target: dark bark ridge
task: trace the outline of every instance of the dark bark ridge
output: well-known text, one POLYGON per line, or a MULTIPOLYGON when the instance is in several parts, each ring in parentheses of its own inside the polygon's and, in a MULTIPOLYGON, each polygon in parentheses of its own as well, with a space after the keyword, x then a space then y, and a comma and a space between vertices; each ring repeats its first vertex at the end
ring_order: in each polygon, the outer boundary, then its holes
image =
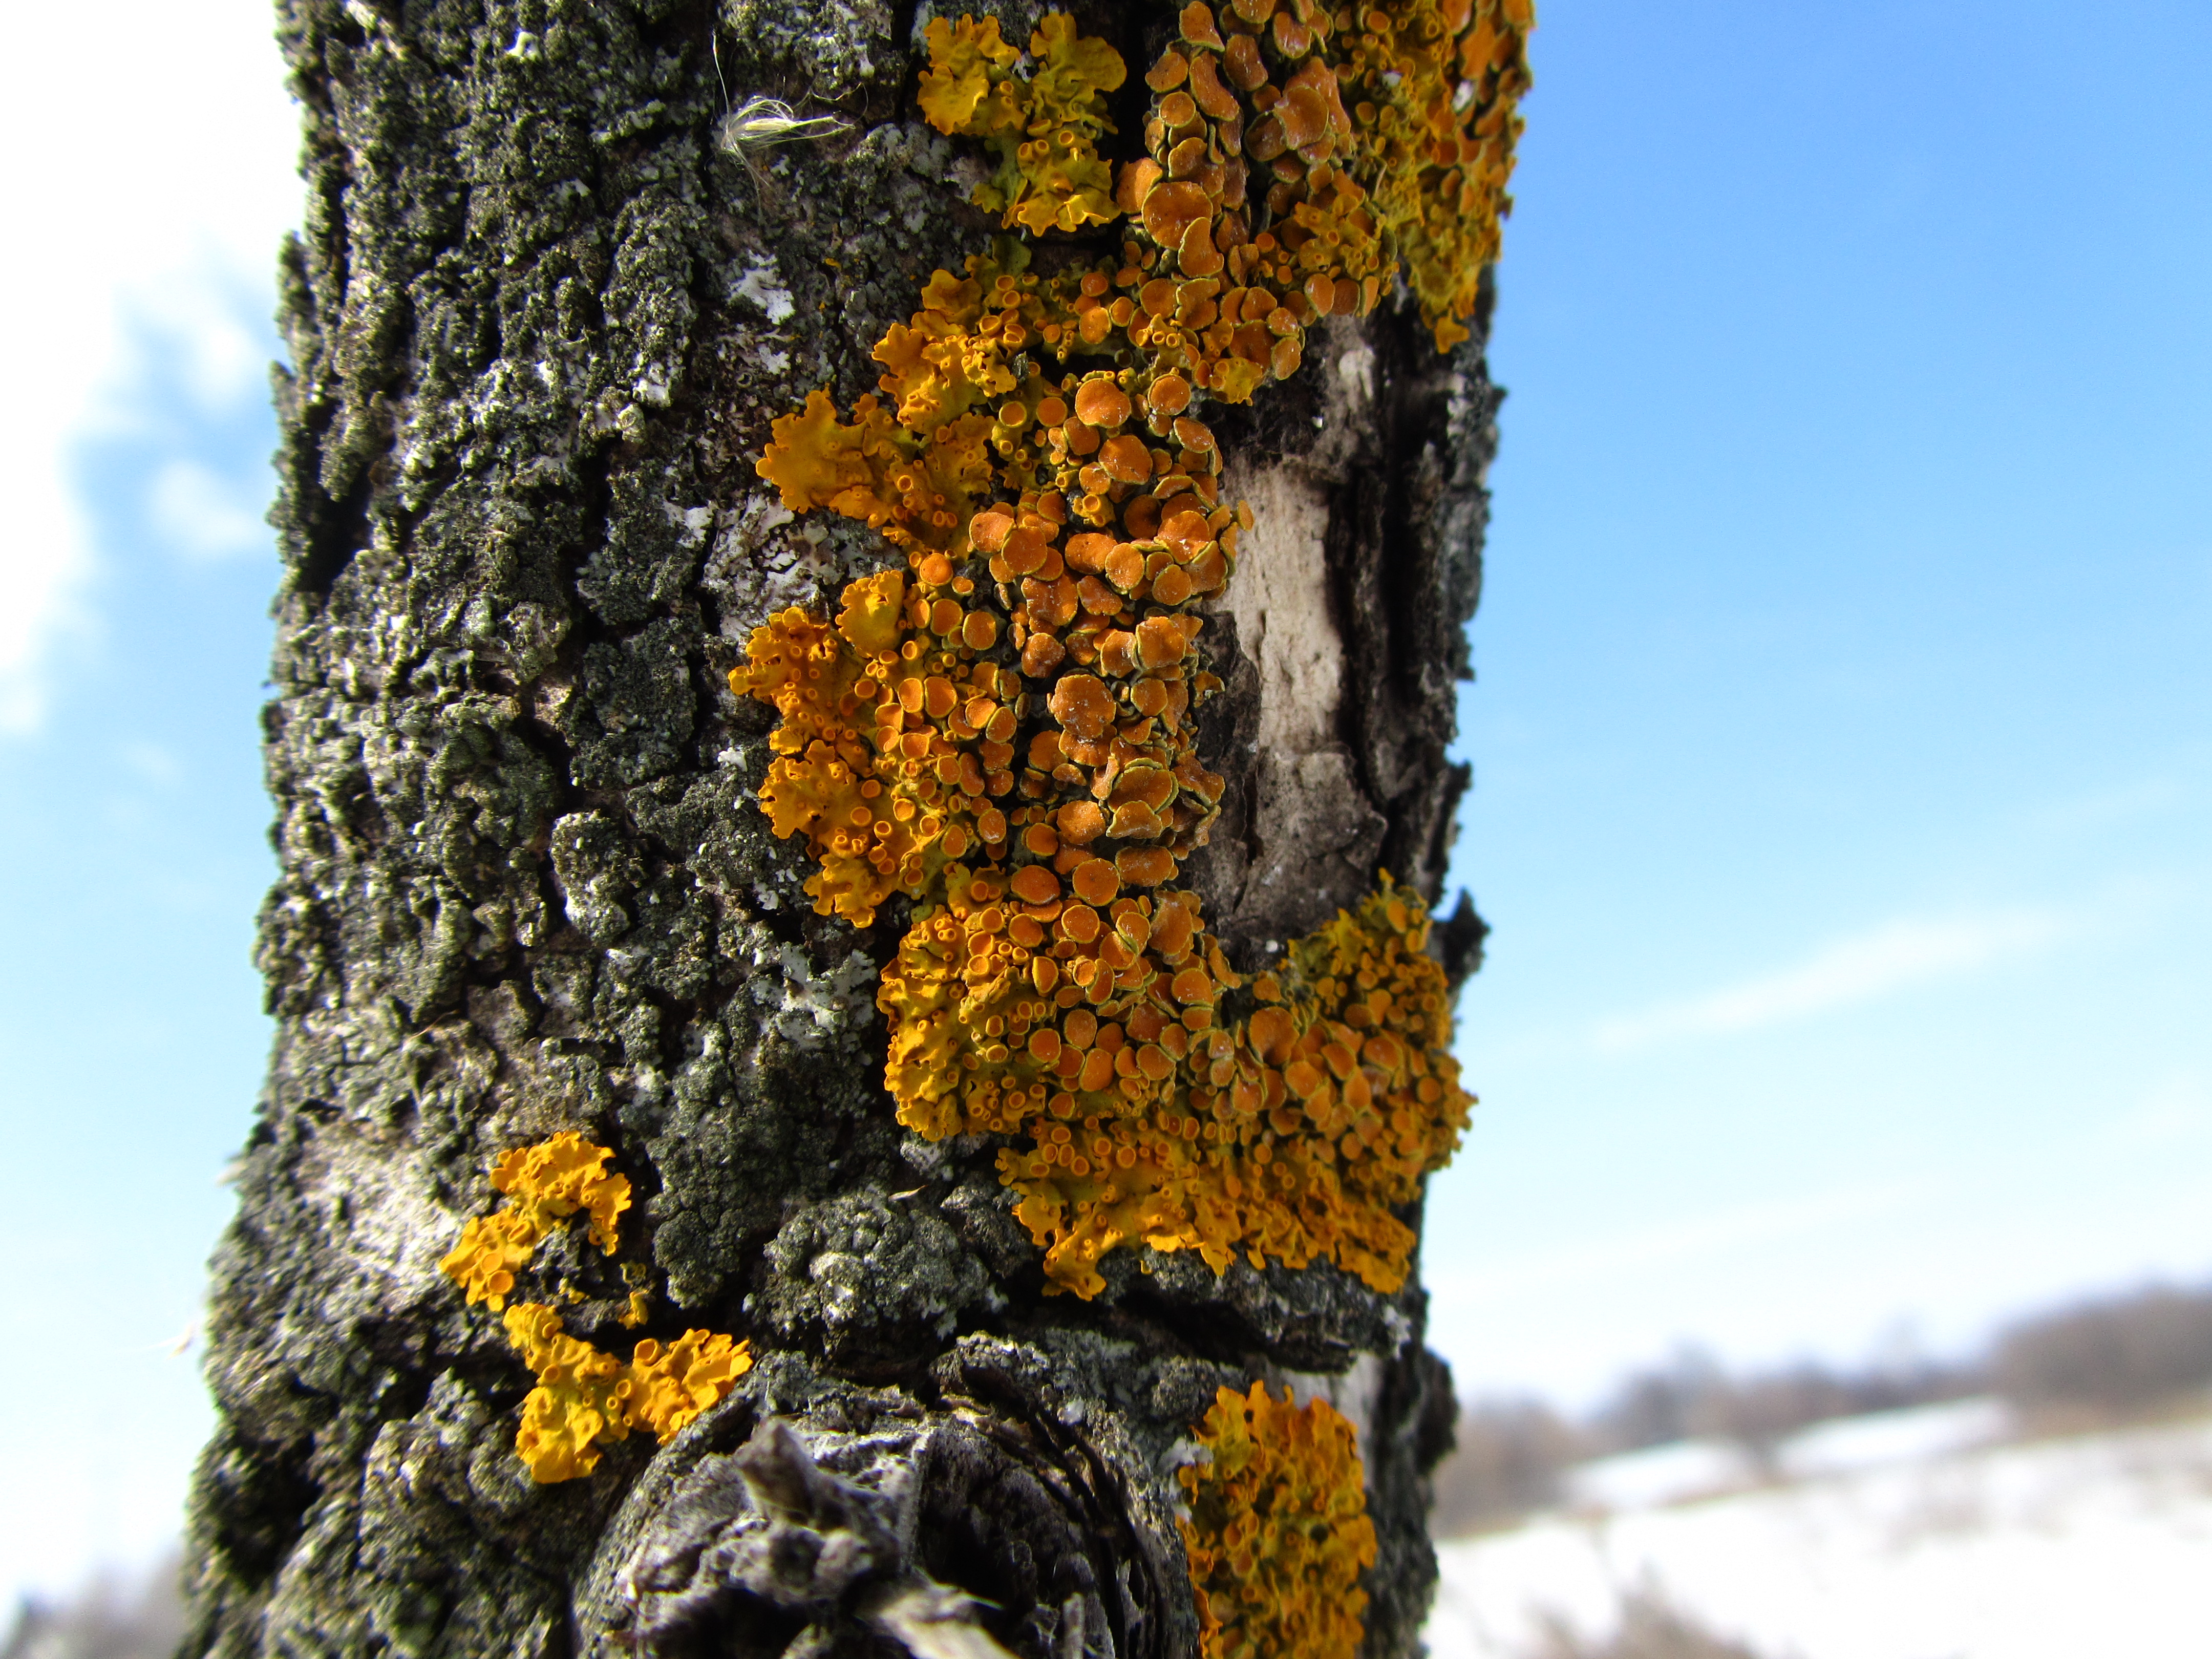
MULTIPOLYGON (((886 551, 855 526, 788 515, 752 472, 772 419, 824 382, 848 403, 875 379, 866 354, 929 274, 980 245, 955 147, 911 118, 911 18, 876 4, 295 3, 281 27, 306 123, 307 223, 283 259, 279 527, 287 563, 266 734, 282 875, 264 910, 259 951, 278 1039, 211 1291, 209 1375, 220 1413, 191 1499, 193 1653, 903 1652, 968 1621, 1023 1656, 1194 1652, 1196 1626, 1173 1518, 1172 1469, 1216 1388, 1265 1376, 1338 1393, 1360 1425, 1382 1559, 1369 1577, 1368 1653, 1410 1654, 1433 1574, 1422 1520, 1449 1380, 1422 1346, 1418 1282, 1388 1297, 1330 1268, 1207 1271, 1192 1258, 1117 1252, 1097 1302, 1044 1301, 1038 1259, 980 1144, 921 1142, 892 1121, 872 986, 905 922, 896 904, 867 931, 814 915, 799 890, 808 863, 757 811, 770 719, 720 684, 749 631, 783 605, 824 605, 886 551), (498 1331, 436 1272, 496 1152, 574 1127, 612 1145, 641 1200, 613 1259, 556 1234, 532 1268, 579 1334, 613 1348, 630 1289, 660 1291, 652 1335, 699 1323, 750 1334, 762 1364, 668 1447, 624 1442, 590 1479, 536 1487, 512 1449, 526 1376, 498 1331), (853 130, 751 170, 715 148, 725 88, 833 107, 853 130)), ((1230 915, 1261 853, 1299 880, 1296 851, 1393 870, 1435 899, 1456 787, 1443 762, 1458 627, 1474 605, 1493 401, 1474 340, 1438 361, 1403 306, 1331 336, 1387 395, 1331 402, 1320 430, 1287 394, 1252 410, 1251 451, 1300 470, 1328 497, 1330 599, 1362 671, 1335 716, 1360 828, 1337 841, 1260 809, 1261 762, 1238 742, 1238 655, 1208 631, 1231 690, 1212 734, 1243 819, 1225 818, 1208 897, 1230 915)), ((1097 8, 1084 26, 1141 46, 1160 15, 1097 8)), ((1296 931, 1296 912, 1255 907, 1249 937, 1296 931)))

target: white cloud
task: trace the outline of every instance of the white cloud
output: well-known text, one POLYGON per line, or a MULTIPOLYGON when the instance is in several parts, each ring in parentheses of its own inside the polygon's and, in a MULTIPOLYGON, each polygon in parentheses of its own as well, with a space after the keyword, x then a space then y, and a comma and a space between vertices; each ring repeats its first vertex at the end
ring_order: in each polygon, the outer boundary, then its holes
POLYGON ((298 217, 297 133, 264 0, 203 0, 192 5, 125 0, 100 14, 97 62, 85 53, 85 16, 65 7, 32 7, 9 17, 9 50, 0 57, 0 149, 13 159, 0 173, 0 222, 35 228, 35 243, 0 264, 0 308, 11 319, 0 353, 9 396, 0 403, 0 497, 9 503, 9 534, 0 541, 0 733, 34 728, 45 706, 45 665, 59 637, 88 622, 85 597, 93 562, 86 518, 70 494, 70 465, 75 444, 103 417, 101 394, 124 366, 124 319, 135 316, 189 338, 191 389, 210 395, 258 378, 258 351, 234 321, 218 325, 237 290, 265 291, 279 234, 298 217))
POLYGON ((2181 1071, 2164 1077, 2135 1108, 2126 1112, 2110 1126, 2108 1136, 2113 1145, 2135 1149, 2170 1148, 2199 1139, 2212 1125, 2212 1091, 2203 1076, 2181 1071))
POLYGON ((185 769, 182 763, 172 750, 153 743, 135 740, 122 744, 118 755, 125 770, 143 783, 157 787, 171 786, 182 779, 185 769))
POLYGON ((156 474, 149 489, 149 510, 155 532, 166 541, 191 559, 210 562, 260 551, 270 544, 271 533, 264 524, 258 503, 210 469, 193 462, 179 460, 167 463, 156 474))
POLYGON ((1743 1205, 1716 1213, 1694 1216, 1561 1249, 1510 1258, 1473 1272, 1430 1273, 1428 1288, 1439 1309, 1456 1312, 1469 1306, 1581 1284, 1620 1279, 1623 1275, 1712 1256, 1895 1211, 1929 1193, 1931 1181, 1917 1177, 1743 1205))
POLYGON ((1900 918, 1826 946, 1802 963, 1696 998, 1662 1004, 1644 1012, 1600 1023, 1594 1036, 1599 1048, 1619 1052, 1679 1037, 1734 1034, 1874 999, 1909 987, 1975 971, 1996 961, 2048 944, 2063 931, 2059 918, 2045 911, 2012 909, 1938 920, 1900 918))

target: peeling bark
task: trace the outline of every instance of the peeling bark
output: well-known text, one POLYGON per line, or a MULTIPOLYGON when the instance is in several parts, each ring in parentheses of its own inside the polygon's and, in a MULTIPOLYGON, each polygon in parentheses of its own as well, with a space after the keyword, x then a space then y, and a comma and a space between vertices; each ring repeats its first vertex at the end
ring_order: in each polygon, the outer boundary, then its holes
MULTIPOLYGON (((1449 1376, 1425 1348, 1419 1281, 1388 1297, 1332 1268, 1208 1271, 1192 1256, 1116 1251, 1097 1301, 1053 1297, 981 1140, 927 1144, 893 1122, 872 988, 906 922, 898 902, 866 931, 812 914, 804 848, 775 840, 756 805, 772 716, 722 684, 749 631, 784 605, 826 605, 884 550, 851 523, 791 518, 752 471, 771 421, 824 383, 846 404, 874 382, 869 349, 928 276, 984 244, 957 148, 913 118, 910 15, 867 1, 289 0, 281 33, 305 116, 306 228, 283 253, 279 530, 287 563, 265 733, 282 874, 262 913, 259 953, 278 1037, 211 1291, 210 1377, 220 1413, 191 1502, 192 1654, 960 1654, 982 1636, 1025 1659, 1191 1655, 1197 1640, 1172 1474, 1217 1388, 1262 1377, 1335 1398, 1359 1430, 1382 1559, 1370 1575, 1367 1655, 1410 1656, 1432 1582, 1425 1474, 1449 1439, 1449 1376), (663 1448, 633 1437, 584 1480, 536 1487, 512 1448, 527 1372, 437 1270, 497 1152, 566 1127, 610 1144, 640 1197, 612 1259, 556 1235, 536 1266, 574 1291, 568 1328, 607 1347, 633 1285, 664 1287, 649 1333, 699 1324, 750 1336, 763 1361, 732 1395, 663 1448), (750 167, 715 147, 727 88, 836 109, 851 130, 750 167)), ((1408 307, 1316 331, 1307 373, 1215 423, 1261 526, 1204 641, 1229 689, 1207 716, 1206 763, 1231 781, 1215 841, 1188 869, 1241 966, 1359 896, 1384 867, 1437 901, 1462 771, 1444 760, 1479 567, 1495 403, 1475 340, 1440 357, 1408 307)), ((1083 24, 1142 50, 1170 12, 1099 3, 1083 24)), ((1480 952, 1480 925, 1468 909, 1439 933, 1456 975, 1480 952)), ((977 2, 1026 33, 1036 9, 977 2)))

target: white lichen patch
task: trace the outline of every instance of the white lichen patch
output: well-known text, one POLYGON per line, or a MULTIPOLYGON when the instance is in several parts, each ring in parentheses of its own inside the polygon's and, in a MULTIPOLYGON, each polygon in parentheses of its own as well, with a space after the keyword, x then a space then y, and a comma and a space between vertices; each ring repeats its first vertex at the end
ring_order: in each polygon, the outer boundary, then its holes
POLYGON ((797 308, 791 291, 779 283, 773 259, 763 256, 759 262, 749 267, 730 289, 732 301, 746 302, 761 311, 773 325, 790 321, 797 308))
POLYGON ((818 1047, 832 1031, 872 1016, 877 963, 864 952, 855 951, 832 970, 817 973, 801 950, 788 945, 754 950, 753 966, 771 971, 757 973, 749 982, 750 994, 763 1011, 765 1023, 799 1048, 818 1047))
POLYGON ((812 526, 793 532, 796 517, 770 494, 759 492, 720 512, 713 548, 705 562, 702 584, 719 602, 720 632, 725 638, 743 641, 773 614, 790 606, 817 607, 842 581, 846 566, 838 548, 812 526))

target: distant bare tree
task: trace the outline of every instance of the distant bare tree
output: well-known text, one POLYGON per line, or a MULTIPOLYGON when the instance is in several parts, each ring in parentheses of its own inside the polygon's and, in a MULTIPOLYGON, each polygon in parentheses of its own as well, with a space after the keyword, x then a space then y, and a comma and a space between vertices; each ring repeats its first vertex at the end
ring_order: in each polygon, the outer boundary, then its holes
POLYGON ((1566 1468, 1593 1453, 1595 1442, 1548 1406, 1536 1400, 1484 1401, 1462 1407, 1456 1423, 1455 1449, 1435 1473, 1431 1528, 1438 1537, 1449 1537, 1504 1524, 1559 1500, 1561 1475, 1566 1468))
POLYGON ((179 1564, 173 1553, 140 1577, 110 1571, 96 1577, 75 1595, 62 1601, 27 1601, 19 1608, 14 1629, 0 1644, 0 1659, 170 1659, 185 1631, 179 1584, 179 1564))
POLYGON ((2212 1386, 2212 1291, 2154 1286, 2127 1296, 2101 1297, 2019 1322, 2001 1334, 1990 1368, 1996 1385, 2006 1395, 2029 1411, 2078 1410, 2120 1414, 2140 1412, 2212 1386))

